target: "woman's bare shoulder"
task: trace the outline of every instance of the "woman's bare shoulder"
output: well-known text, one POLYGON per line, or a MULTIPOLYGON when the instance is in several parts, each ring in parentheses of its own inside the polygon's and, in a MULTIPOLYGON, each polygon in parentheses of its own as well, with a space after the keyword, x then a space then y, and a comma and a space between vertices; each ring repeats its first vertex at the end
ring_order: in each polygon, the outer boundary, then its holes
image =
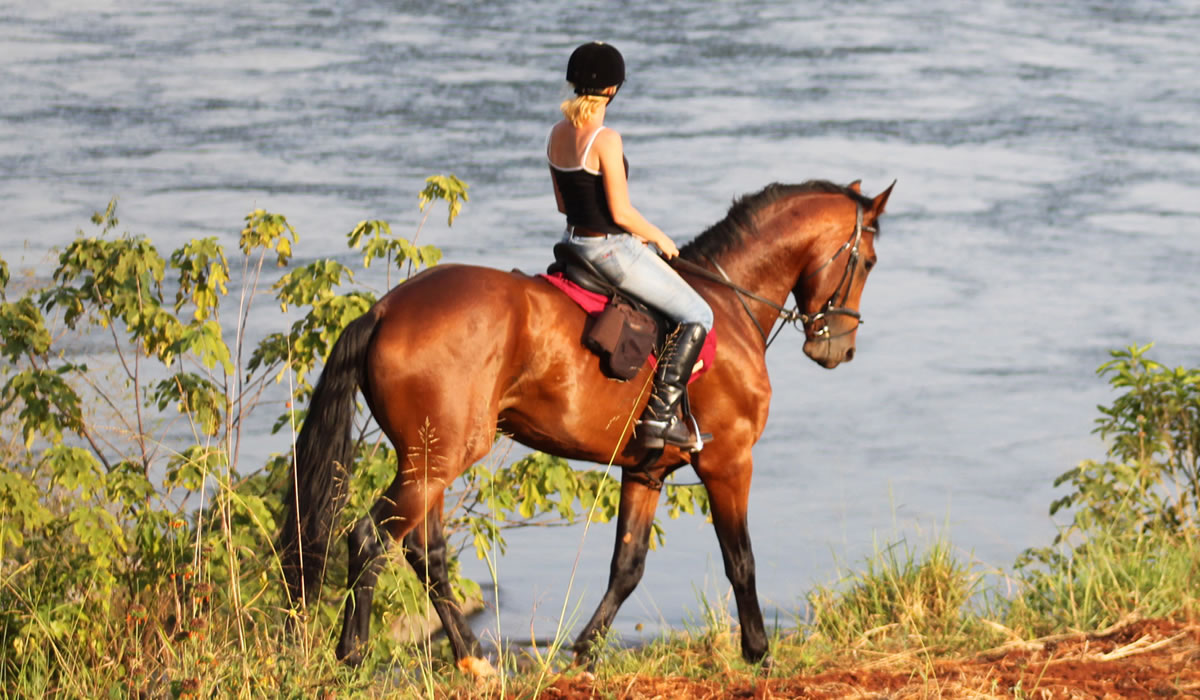
POLYGON ((604 126, 596 136, 595 145, 601 148, 615 148, 620 149, 622 146, 622 139, 619 132, 611 127, 604 126))

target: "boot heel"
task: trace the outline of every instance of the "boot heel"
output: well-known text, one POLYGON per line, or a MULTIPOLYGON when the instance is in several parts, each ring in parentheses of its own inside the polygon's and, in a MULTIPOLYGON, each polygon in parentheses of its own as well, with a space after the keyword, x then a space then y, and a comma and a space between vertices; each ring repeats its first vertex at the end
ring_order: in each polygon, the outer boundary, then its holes
POLYGON ((642 446, 649 450, 660 449, 665 449, 666 444, 665 440, 660 437, 645 436, 641 441, 642 446))
POLYGON ((665 448, 667 443, 664 437, 665 426, 660 425, 655 422, 644 420, 640 420, 637 425, 639 434, 635 435, 635 439, 640 440, 640 444, 647 449, 652 450, 665 448))

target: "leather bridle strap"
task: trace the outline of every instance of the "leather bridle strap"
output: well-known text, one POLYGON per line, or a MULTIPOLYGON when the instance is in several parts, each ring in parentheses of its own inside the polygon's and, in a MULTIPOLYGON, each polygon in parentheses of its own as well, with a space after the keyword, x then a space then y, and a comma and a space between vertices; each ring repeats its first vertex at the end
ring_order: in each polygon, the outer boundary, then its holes
MULTIPOLYGON (((673 258, 670 263, 700 277, 716 282, 733 290, 768 348, 782 329, 784 324, 800 322, 806 333, 809 325, 830 315, 845 315, 853 317, 861 324, 862 320, 859 312, 834 303, 840 292, 842 298, 838 304, 844 304, 852 288, 861 237, 864 230, 875 232, 875 227, 863 226, 863 206, 856 202, 856 224, 853 232, 846 242, 828 259, 814 270, 798 280, 794 290, 839 258, 843 252, 850 251, 847 267, 833 293, 819 311, 811 315, 799 311, 799 304, 794 308, 788 308, 737 285, 730 278, 717 261, 709 256, 705 257, 721 275, 715 274, 703 267, 680 257, 673 258), (746 297, 775 309, 783 322, 769 337, 749 307, 746 297)), ((830 340, 828 324, 818 333, 830 340)))
POLYGON ((710 256, 709 260, 725 279, 727 283, 733 288, 744 309, 758 330, 764 341, 764 352, 768 349, 787 322, 801 321, 805 325, 808 321, 806 315, 800 312, 798 306, 794 309, 783 308, 764 298, 757 295, 752 295, 754 299, 770 305, 776 309, 783 322, 778 325, 774 333, 768 338, 766 333, 751 310, 743 295, 750 296, 751 294, 735 286, 721 266, 710 256))
MULTIPOLYGON (((852 317, 861 325, 863 321, 859 312, 844 306, 853 286, 853 282, 856 275, 862 231, 866 230, 874 233, 878 229, 862 226, 863 212, 862 206, 858 204, 856 214, 856 224, 854 232, 832 257, 799 281, 794 289, 794 295, 799 298, 798 289, 803 282, 813 277, 839 257, 844 252, 849 251, 848 260, 841 279, 833 292, 818 312, 810 316, 805 323, 807 331, 807 326, 832 315, 843 315, 852 317)), ((814 332, 814 336, 821 337, 828 341, 854 331, 847 331, 835 336, 830 335, 828 323, 819 330, 814 332)))
POLYGON ((712 257, 705 257, 718 271, 720 276, 714 274, 707 269, 688 260, 677 257, 671 260, 671 264, 683 268, 691 273, 727 287, 734 291, 739 301, 759 332, 767 348, 783 326, 781 325, 770 339, 747 304, 746 297, 772 307, 785 322, 806 321, 807 316, 799 312, 798 308, 790 309, 780 305, 771 300, 743 288, 735 284, 719 264, 712 257))

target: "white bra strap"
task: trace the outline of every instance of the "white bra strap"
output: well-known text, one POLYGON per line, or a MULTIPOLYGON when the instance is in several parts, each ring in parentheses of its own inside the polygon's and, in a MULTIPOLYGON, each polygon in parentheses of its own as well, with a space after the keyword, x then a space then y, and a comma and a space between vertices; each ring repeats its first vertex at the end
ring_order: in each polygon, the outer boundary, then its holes
POLYGON ((580 160, 580 167, 587 169, 586 167, 588 156, 595 140, 599 133, 607 127, 602 126, 595 130, 589 139, 580 160))
POLYGON ((563 168, 554 164, 549 151, 553 130, 547 133, 545 145, 545 151, 548 163, 553 167, 560 170, 569 170, 582 169, 587 170, 586 165, 588 156, 595 140, 600 131, 608 127, 602 126, 595 130, 588 140, 584 151, 580 159, 579 165, 572 168, 563 168))

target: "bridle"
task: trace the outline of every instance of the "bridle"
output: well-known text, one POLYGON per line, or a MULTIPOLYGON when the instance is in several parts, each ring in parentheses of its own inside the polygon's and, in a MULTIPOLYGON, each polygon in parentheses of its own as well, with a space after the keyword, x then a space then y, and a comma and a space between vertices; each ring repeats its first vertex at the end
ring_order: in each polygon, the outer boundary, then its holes
POLYGON ((827 341, 854 332, 863 322, 861 315, 858 311, 845 306, 853 286, 854 280, 857 273, 862 233, 864 229, 876 234, 876 227, 863 227, 863 207, 861 203, 856 203, 856 222, 854 231, 850 237, 834 254, 829 260, 801 279, 793 289, 793 295, 799 300, 801 286, 837 259, 844 252, 848 252, 848 260, 841 279, 831 295, 819 311, 804 320, 804 329, 807 334, 810 330, 810 325, 834 315, 844 315, 855 319, 856 324, 851 330, 840 333, 836 336, 831 335, 828 322, 812 333, 815 338, 823 338, 827 341))
POLYGON ((863 230, 876 233, 876 227, 863 225, 863 205, 856 201, 856 223, 853 231, 846 242, 828 259, 815 269, 799 279, 793 289, 793 296, 799 300, 802 286, 836 260, 844 253, 848 253, 847 263, 840 281, 830 296, 817 312, 810 314, 799 311, 799 301, 794 308, 787 308, 735 284, 715 259, 706 256, 707 260, 721 275, 715 275, 703 267, 679 258, 674 259, 672 263, 685 267, 688 271, 732 289, 762 337, 767 349, 787 323, 795 325, 798 321, 807 338, 822 339, 828 342, 853 332, 864 322, 859 312, 845 305, 852 289, 857 270, 863 230), (778 317, 782 322, 769 337, 749 307, 747 298, 769 306, 778 311, 778 317), (831 335, 828 318, 837 315, 848 316, 857 320, 854 327, 837 335, 831 335), (824 322, 820 328, 813 328, 819 322, 824 322))

